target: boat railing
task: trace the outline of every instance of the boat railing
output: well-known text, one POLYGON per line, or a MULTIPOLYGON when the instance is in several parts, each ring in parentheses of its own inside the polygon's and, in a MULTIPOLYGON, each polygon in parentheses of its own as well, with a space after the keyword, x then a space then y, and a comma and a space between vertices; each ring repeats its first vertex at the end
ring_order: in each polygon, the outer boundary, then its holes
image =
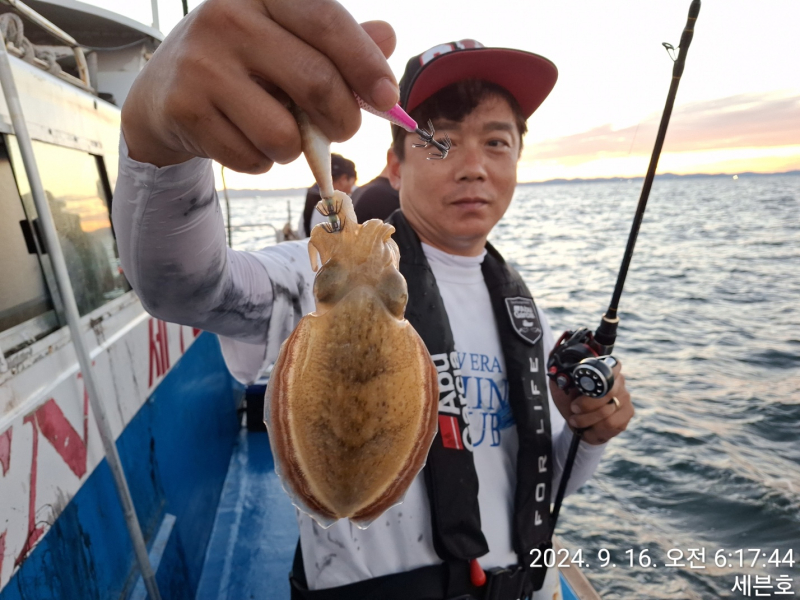
POLYGON ((296 232, 292 230, 290 221, 287 221, 283 228, 279 228, 271 223, 253 223, 233 225, 229 224, 226 225, 230 247, 232 247, 233 232, 247 230, 269 228, 274 232, 275 238, 275 243, 299 239, 296 232))
POLYGON ((0 30, 3 35, 8 52, 13 55, 52 73, 65 80, 85 90, 93 93, 96 91, 91 83, 90 70, 84 48, 70 35, 28 6, 19 0, 0 0, 1 3, 14 9, 16 13, 6 13, 0 16, 0 30), (24 27, 20 16, 40 27, 72 51, 76 64, 79 77, 77 78, 63 71, 57 63, 55 54, 51 48, 38 47, 28 41, 24 36, 24 27))
POLYGON ((226 209, 226 227, 228 246, 233 248, 233 232, 238 230, 266 228, 271 228, 275 235, 276 243, 300 239, 297 232, 293 230, 291 225, 292 219, 291 206, 291 202, 287 200, 287 221, 283 228, 279 229, 274 225, 270 223, 252 223, 232 225, 231 207, 227 184, 225 178, 225 167, 221 166, 221 176, 226 209))

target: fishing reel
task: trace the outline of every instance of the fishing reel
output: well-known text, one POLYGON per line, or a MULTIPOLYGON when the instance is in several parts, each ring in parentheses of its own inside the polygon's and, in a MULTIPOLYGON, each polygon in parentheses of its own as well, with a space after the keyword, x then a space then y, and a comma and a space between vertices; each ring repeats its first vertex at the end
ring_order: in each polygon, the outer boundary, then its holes
POLYGON ((566 331, 558 341, 548 360, 548 375, 560 389, 566 391, 574 387, 583 395, 596 398, 608 395, 614 384, 613 369, 618 362, 613 356, 604 353, 605 347, 598 343, 590 330, 583 328, 574 332, 566 331))

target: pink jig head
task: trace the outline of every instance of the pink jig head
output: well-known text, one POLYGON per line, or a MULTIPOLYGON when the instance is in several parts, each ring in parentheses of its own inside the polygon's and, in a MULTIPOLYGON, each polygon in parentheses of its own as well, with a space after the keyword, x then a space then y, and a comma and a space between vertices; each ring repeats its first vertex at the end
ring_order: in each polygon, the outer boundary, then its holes
POLYGON ((384 112, 379 111, 368 104, 356 94, 355 95, 360 107, 370 113, 385 119, 411 133, 417 133, 423 143, 419 144, 413 144, 414 147, 425 148, 432 146, 439 150, 439 153, 430 153, 431 159, 442 160, 446 157, 452 145, 451 141, 446 133, 442 141, 434 140, 435 130, 431 121, 428 121, 429 130, 422 129, 417 124, 398 104, 388 111, 384 112))

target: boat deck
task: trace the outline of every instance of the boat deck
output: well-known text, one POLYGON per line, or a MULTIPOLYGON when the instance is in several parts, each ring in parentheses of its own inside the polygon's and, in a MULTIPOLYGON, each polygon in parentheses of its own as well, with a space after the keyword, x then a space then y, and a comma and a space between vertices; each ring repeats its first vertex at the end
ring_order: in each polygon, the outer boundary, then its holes
POLYGON ((288 577, 298 537, 295 509, 282 488, 275 470, 267 433, 249 432, 243 427, 232 456, 228 473, 222 492, 214 526, 208 548, 196 600, 288 599, 290 590, 288 577))
MULTIPOLYGON (((282 488, 275 470, 267 434, 260 432, 248 432, 244 427, 240 432, 223 489, 196 598, 202 600, 288 599, 290 591, 288 577, 298 537, 295 510, 282 488)), ((579 600, 566 583, 562 575, 562 600, 579 600)))

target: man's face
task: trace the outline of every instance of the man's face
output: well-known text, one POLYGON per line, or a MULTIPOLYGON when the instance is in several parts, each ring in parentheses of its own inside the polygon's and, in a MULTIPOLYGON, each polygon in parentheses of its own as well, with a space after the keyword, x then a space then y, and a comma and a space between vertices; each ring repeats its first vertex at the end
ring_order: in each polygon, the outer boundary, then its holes
POLYGON ((445 160, 427 160, 429 150, 411 147, 417 136, 407 135, 405 139, 405 157, 402 163, 391 153, 390 166, 392 185, 400 190, 401 206, 406 217, 423 242, 453 254, 474 256, 482 252, 487 236, 508 208, 516 186, 516 171, 521 142, 512 110, 505 99, 490 96, 482 101, 462 122, 442 121, 435 123, 437 140, 447 133, 452 141, 452 149, 445 160))

